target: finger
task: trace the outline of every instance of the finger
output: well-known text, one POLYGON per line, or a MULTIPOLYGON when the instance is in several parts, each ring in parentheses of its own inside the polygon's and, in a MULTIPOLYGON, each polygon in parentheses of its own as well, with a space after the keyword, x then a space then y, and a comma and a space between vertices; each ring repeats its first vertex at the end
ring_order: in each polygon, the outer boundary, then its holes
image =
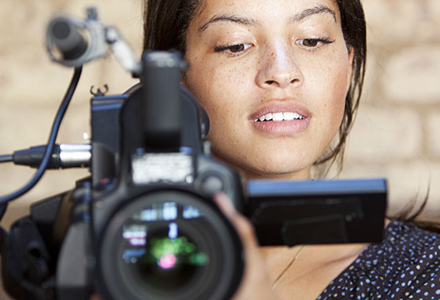
POLYGON ((225 215, 229 218, 233 218, 237 213, 237 212, 231 201, 227 195, 221 192, 218 193, 214 195, 214 200, 219 207, 225 215))
POLYGON ((101 295, 96 294, 92 294, 90 297, 90 300, 104 300, 99 296, 101 295))
POLYGON ((250 221, 239 213, 236 210, 232 202, 226 194, 222 193, 217 193, 214 197, 215 201, 225 216, 226 216, 236 229, 245 245, 253 246, 257 245, 256 237, 255 234, 254 229, 250 221))
POLYGON ((235 228, 240 237, 245 253, 246 262, 244 274, 239 288, 233 297, 233 300, 246 300, 251 299, 256 300, 279 299, 279 295, 271 290, 271 283, 273 281, 268 272, 263 259, 258 249, 257 241, 253 226, 249 220, 237 212, 232 202, 227 195, 223 193, 219 193, 214 196, 215 201, 223 213, 235 228))

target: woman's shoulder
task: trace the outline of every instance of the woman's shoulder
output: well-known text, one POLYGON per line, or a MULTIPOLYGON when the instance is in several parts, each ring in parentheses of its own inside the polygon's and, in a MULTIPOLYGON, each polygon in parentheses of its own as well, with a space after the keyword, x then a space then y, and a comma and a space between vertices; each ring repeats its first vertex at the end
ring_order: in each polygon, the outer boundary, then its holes
POLYGON ((318 299, 396 299, 417 297, 425 299, 440 299, 440 234, 427 231, 408 223, 396 221, 391 221, 386 228, 383 241, 379 244, 372 244, 366 248, 358 258, 342 273, 331 283, 318 299))
POLYGON ((370 245, 348 269, 356 270, 357 274, 362 275, 363 272, 376 273, 382 274, 384 279, 389 279, 392 281, 398 274, 402 278, 406 278, 406 274, 413 276, 417 274, 423 274, 430 270, 431 267, 440 265, 440 234, 424 230, 412 224, 398 221, 391 221, 386 229, 382 243, 370 245))
POLYGON ((433 232, 424 230, 410 223, 398 221, 391 221, 386 228, 384 232, 384 240, 379 244, 373 244, 369 246, 359 258, 361 259, 365 259, 366 262, 373 258, 377 259, 384 263, 395 264, 400 262, 400 269, 404 265, 419 263, 424 261, 427 262, 425 254, 428 254, 428 258, 430 257, 434 258, 434 255, 440 250, 438 247, 440 244, 440 234, 433 232))

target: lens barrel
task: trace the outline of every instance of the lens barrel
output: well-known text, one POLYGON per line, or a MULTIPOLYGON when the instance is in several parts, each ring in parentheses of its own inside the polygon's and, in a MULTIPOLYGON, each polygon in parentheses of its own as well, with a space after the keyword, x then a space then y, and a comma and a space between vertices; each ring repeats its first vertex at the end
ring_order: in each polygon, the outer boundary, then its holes
POLYGON ((106 299, 153 299, 170 300, 199 299, 229 299, 237 288, 242 276, 244 266, 241 243, 237 234, 227 219, 212 202, 197 195, 179 190, 165 190, 145 194, 134 199, 118 210, 107 225, 100 244, 98 258, 98 267, 106 299))

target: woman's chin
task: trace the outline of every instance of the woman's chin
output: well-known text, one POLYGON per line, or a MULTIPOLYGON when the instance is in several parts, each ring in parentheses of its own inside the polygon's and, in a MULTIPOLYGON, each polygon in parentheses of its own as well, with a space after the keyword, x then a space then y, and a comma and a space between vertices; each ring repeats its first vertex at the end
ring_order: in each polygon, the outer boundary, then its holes
POLYGON ((271 163, 267 165, 261 164, 254 166, 237 166, 243 173, 243 174, 247 180, 265 180, 263 179, 272 180, 306 180, 311 178, 311 166, 293 165, 288 165, 284 163, 276 164, 271 163))
POLYGON ((236 157, 229 155, 221 155, 220 153, 213 151, 213 156, 223 162, 239 171, 247 180, 265 179, 305 180, 310 179, 311 173, 311 167, 313 163, 312 159, 304 157, 296 157, 290 152, 286 155, 282 155, 285 153, 278 153, 278 155, 261 155, 262 151, 255 151, 255 153, 260 153, 260 155, 253 156, 251 155, 243 157, 236 157))

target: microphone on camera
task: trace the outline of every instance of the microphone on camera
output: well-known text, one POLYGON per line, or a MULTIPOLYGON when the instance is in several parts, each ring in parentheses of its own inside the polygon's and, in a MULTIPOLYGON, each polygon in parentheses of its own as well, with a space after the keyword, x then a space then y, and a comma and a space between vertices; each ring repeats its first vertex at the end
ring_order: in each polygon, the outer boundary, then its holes
POLYGON ((68 18, 64 17, 59 17, 51 21, 49 26, 48 33, 51 37, 53 43, 56 48, 60 53, 64 59, 68 60, 72 60, 77 59, 84 55, 87 50, 88 45, 87 41, 85 37, 81 32, 80 27, 68 18))
POLYGON ((139 77, 141 73, 141 63, 129 45, 114 26, 105 27, 98 19, 97 15, 97 11, 95 7, 89 7, 87 10, 87 18, 83 20, 61 15, 52 19, 48 26, 46 36, 46 48, 51 59, 56 62, 68 67, 78 67, 92 60, 105 56, 110 48, 118 61, 124 69, 132 73, 133 77, 139 77))
POLYGON ((51 59, 56 62, 69 67, 78 67, 94 59, 105 56, 108 51, 108 47, 106 39, 106 30, 101 22, 97 18, 96 8, 91 7, 87 9, 87 19, 83 20, 61 15, 54 18, 49 22, 46 34, 46 48, 51 59))

